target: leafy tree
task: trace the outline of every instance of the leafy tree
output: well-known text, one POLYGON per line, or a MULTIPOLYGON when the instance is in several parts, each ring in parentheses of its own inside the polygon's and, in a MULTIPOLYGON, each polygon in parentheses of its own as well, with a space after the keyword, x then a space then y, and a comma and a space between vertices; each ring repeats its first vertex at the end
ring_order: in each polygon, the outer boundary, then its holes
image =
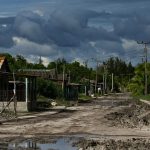
POLYGON ((23 69, 27 68, 27 61, 23 56, 19 55, 17 55, 16 58, 16 62, 15 66, 16 64, 16 69, 21 69, 19 68, 23 69))
MULTIPOLYGON (((144 90, 145 80, 144 75, 145 77, 145 68, 144 64, 139 64, 135 69, 135 75, 132 79, 129 85, 128 86, 129 91, 130 91, 135 95, 139 95, 144 94, 144 90)), ((150 87, 150 79, 149 75, 150 75, 148 72, 148 87, 150 87)), ((149 71, 150 69, 150 65, 148 62, 147 67, 149 71)))
MULTIPOLYGON (((111 76, 113 72, 114 78, 114 89, 117 91, 119 91, 119 88, 123 88, 127 86, 129 81, 130 81, 130 78, 133 77, 134 73, 134 68, 131 63, 131 62, 128 64, 124 61, 120 59, 117 57, 111 57, 100 66, 99 67, 99 74, 106 74, 107 76, 108 86, 110 90, 111 88, 111 76)), ((102 83, 102 80, 101 81, 102 83)))
POLYGON ((31 69, 46 69, 46 67, 42 64, 35 64, 31 67, 34 67, 31 69))
POLYGON ((38 78, 37 83, 37 91, 38 95, 40 95, 50 98, 56 98, 58 95, 57 89, 56 85, 51 82, 52 81, 41 79, 43 78, 38 78))
POLYGON ((80 64, 80 63, 76 61, 74 62, 73 62, 69 64, 67 64, 66 69, 67 73, 68 72, 70 71, 71 77, 71 81, 77 83, 79 83, 83 77, 84 78, 90 79, 88 78, 92 75, 90 75, 92 71, 92 70, 80 64))

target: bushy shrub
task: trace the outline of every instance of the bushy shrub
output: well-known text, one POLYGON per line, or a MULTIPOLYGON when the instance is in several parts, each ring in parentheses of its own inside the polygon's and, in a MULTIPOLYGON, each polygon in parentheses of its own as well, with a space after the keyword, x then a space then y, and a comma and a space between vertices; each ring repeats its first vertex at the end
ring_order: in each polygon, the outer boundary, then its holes
POLYGON ((45 80, 41 78, 38 78, 37 81, 37 91, 38 95, 40 95, 50 98, 56 98, 58 95, 58 89, 56 85, 52 82, 48 80, 45 80))

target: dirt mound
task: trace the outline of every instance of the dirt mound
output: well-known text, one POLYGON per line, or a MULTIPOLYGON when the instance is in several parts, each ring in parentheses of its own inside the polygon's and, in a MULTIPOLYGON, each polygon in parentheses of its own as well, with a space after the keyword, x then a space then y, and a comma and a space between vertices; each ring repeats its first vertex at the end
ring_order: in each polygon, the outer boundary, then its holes
POLYGON ((75 144, 76 145, 79 147, 79 150, 130 150, 128 149, 133 150, 149 150, 150 148, 150 139, 144 139, 138 138, 140 139, 131 138, 133 139, 121 140, 115 140, 113 139, 101 141, 87 140, 82 140, 75 144))
POLYGON ((103 118, 105 118, 110 121, 110 125, 113 126, 118 126, 131 128, 135 128, 139 127, 146 126, 150 125, 150 107, 146 105, 142 104, 132 104, 130 107, 124 108, 121 110, 117 112, 113 112, 109 114, 108 114, 103 118))

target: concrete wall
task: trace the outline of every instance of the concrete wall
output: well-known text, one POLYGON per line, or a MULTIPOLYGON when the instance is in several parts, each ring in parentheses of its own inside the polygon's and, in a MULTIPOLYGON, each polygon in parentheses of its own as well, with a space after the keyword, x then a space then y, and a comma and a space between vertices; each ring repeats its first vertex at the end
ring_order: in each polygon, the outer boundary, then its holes
MULTIPOLYGON (((17 111, 20 112, 27 112, 28 111, 27 107, 27 103, 25 102, 17 102, 17 111)), ((9 109, 13 111, 14 109, 14 104, 12 101, 9 106, 9 109)), ((0 102, 0 110, 2 110, 3 106, 3 102, 0 102)), ((7 102, 4 102, 4 106, 8 105, 7 104, 7 102)), ((6 109, 8 110, 8 106, 6 109)))

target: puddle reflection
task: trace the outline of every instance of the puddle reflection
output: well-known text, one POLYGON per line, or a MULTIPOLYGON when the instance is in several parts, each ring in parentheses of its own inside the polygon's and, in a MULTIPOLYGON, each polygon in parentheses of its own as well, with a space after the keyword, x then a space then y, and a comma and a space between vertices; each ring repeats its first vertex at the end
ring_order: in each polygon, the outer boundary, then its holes
POLYGON ((73 147, 72 145, 74 141, 75 140, 71 140, 70 138, 59 138, 61 139, 56 139, 56 141, 54 142, 46 143, 42 143, 41 145, 41 142, 37 143, 39 142, 35 142, 31 140, 27 140, 20 143, 12 143, 8 144, 8 146, 7 150, 77 150, 77 147, 73 147))

